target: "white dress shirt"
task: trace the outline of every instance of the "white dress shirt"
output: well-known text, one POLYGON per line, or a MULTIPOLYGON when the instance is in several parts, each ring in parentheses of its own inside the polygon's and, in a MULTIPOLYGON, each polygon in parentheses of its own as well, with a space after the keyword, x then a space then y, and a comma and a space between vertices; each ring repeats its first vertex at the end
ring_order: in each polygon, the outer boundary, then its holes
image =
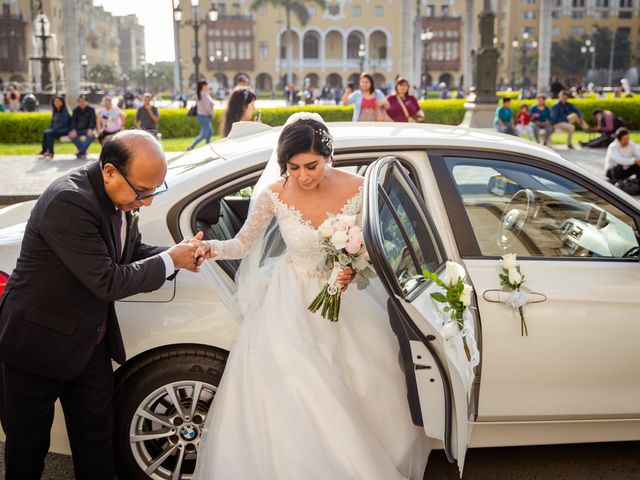
POLYGON ((627 146, 623 147, 617 139, 612 143, 610 144, 607 150, 605 162, 605 172, 614 167, 620 165, 626 168, 634 164, 637 159, 640 159, 640 147, 632 141, 630 139, 627 146))

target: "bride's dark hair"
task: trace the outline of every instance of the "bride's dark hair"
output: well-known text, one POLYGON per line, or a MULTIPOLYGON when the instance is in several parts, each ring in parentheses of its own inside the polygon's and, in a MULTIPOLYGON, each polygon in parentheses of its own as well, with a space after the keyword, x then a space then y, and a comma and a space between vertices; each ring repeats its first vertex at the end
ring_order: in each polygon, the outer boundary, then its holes
POLYGON ((325 157, 330 157, 333 151, 332 147, 333 139, 326 126, 322 123, 312 119, 302 119, 284 127, 278 140, 277 151, 278 163, 281 175, 286 178, 288 161, 294 156, 300 153, 316 153, 325 157))

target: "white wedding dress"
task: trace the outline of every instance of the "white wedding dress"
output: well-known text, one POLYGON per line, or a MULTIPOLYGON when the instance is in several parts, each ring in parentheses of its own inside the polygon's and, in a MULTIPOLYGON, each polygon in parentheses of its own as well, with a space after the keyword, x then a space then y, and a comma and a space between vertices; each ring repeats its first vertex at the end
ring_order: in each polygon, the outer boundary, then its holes
MULTIPOLYGON (((288 251, 280 258, 270 278, 261 304, 242 320, 222 378, 205 425, 194 478, 198 480, 422 480, 430 449, 430 442, 422 429, 411 424, 405 379, 400 367, 398 343, 389 325, 385 305, 386 295, 377 281, 367 290, 358 290, 354 283, 343 295, 339 322, 331 322, 307 310, 307 306, 320 291, 327 279, 316 271, 319 255, 317 230, 304 220, 300 212, 282 202, 277 194, 267 188, 257 198, 255 207, 243 228, 233 240, 213 242, 213 248, 220 253, 217 259, 236 259, 244 256, 275 216, 288 251)), ((362 188, 343 208, 343 213, 356 214, 362 205, 362 188)))

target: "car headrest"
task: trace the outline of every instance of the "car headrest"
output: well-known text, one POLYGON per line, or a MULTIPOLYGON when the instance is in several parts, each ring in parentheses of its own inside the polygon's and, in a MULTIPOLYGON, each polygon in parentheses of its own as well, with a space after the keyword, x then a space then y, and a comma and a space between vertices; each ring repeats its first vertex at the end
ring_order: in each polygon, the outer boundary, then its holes
POLYGON ((202 221, 208 224, 213 225, 218 223, 220 216, 220 200, 209 203, 202 208, 197 215, 197 220, 202 221))

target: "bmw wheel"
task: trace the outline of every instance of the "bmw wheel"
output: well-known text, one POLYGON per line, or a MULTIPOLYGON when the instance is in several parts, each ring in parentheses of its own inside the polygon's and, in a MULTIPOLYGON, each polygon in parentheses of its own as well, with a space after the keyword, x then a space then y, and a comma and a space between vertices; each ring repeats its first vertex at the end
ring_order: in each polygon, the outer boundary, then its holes
POLYGON ((221 351, 189 350, 178 350, 157 354, 127 374, 116 386, 116 462, 120 476, 127 479, 144 480, 190 480, 194 471, 203 427, 223 371, 227 354, 221 351))

